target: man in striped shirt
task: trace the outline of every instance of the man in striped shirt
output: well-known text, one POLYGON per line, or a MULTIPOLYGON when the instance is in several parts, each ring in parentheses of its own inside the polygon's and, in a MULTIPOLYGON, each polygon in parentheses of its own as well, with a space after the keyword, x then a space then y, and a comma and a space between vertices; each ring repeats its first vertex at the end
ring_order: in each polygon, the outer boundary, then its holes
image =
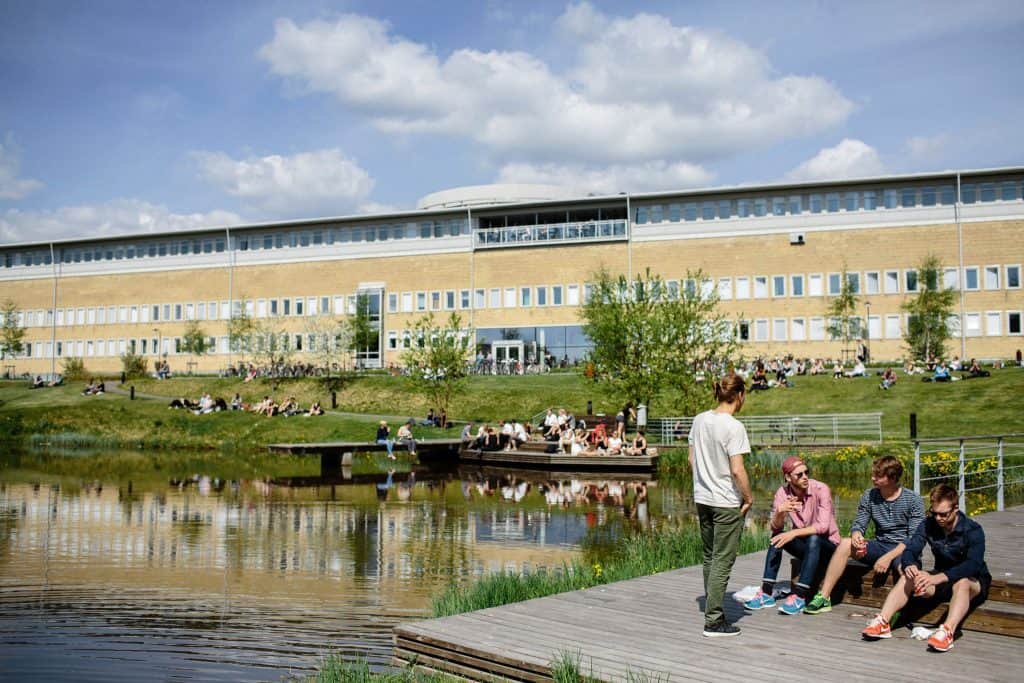
POLYGON ((831 593, 846 568, 847 561, 851 557, 870 566, 879 574, 888 571, 894 561, 898 562, 909 538, 924 519, 924 507, 921 497, 899 485, 903 470, 902 463, 894 456, 883 456, 874 461, 872 467, 873 488, 867 490, 861 497, 849 538, 843 538, 833 554, 819 591, 803 610, 807 614, 817 614, 831 611, 831 593), (869 541, 863 537, 871 521, 875 527, 875 538, 869 541))

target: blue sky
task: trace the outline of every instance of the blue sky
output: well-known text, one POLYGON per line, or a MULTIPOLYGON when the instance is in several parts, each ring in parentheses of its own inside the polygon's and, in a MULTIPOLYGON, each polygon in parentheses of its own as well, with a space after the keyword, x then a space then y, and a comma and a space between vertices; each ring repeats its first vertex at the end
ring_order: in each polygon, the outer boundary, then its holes
POLYGON ((1024 3, 656 2, 288 2, 8 1, 0 7, 0 241, 5 243, 414 208, 419 196, 455 186, 499 182, 541 182, 603 193, 1024 164, 1024 98, 1019 83, 1024 54, 1024 3))

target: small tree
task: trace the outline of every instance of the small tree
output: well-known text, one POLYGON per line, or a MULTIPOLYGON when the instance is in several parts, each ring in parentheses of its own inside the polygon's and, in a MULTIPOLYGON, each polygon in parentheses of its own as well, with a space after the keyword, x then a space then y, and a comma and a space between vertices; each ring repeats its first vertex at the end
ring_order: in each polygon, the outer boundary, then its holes
POLYGON ((143 356, 130 351, 121 356, 122 369, 127 379, 137 378, 146 376, 148 371, 148 360, 143 356))
POLYGON ((251 352, 252 339, 258 330, 258 326, 253 317, 248 314, 247 307, 247 299, 243 296, 240 301, 240 305, 237 310, 233 308, 227 326, 229 348, 243 359, 247 353, 251 352))
POLYGON ((414 321, 410 329, 411 339, 410 348, 402 353, 401 360, 409 371, 408 381, 412 390, 424 396, 432 406, 447 412, 452 400, 464 389, 468 358, 472 348, 473 329, 463 329, 462 318, 453 312, 443 326, 436 325, 433 314, 427 314, 414 321))
POLYGON ((690 292, 681 294, 667 287, 662 279, 648 271, 630 281, 623 276, 614 277, 604 268, 593 276, 592 294, 580 310, 585 332, 593 344, 590 359, 594 380, 608 384, 622 399, 650 405, 658 395, 670 390, 678 407, 692 414, 707 402, 712 382, 699 382, 698 375, 707 368, 724 369, 735 355, 737 347, 731 324, 719 310, 717 292, 703 284, 708 281, 701 271, 688 273, 688 280, 695 283, 690 292))
POLYGON ((211 349, 212 344, 197 321, 193 320, 188 323, 181 339, 180 349, 184 352, 197 357, 201 357, 211 349))
POLYGON ((0 358, 5 359, 9 357, 15 357, 24 351, 24 341, 26 330, 20 323, 21 313, 16 303, 11 299, 7 299, 0 307, 0 316, 2 316, 2 328, 0 328, 0 358))
POLYGON ((860 319, 856 314, 859 299, 844 263, 841 273, 841 285, 839 295, 832 299, 827 309, 827 313, 829 321, 827 330, 832 340, 842 339, 844 352, 849 350, 851 341, 861 336, 861 324, 860 319))
POLYGON ((279 316, 273 316, 253 323, 251 336, 254 343, 251 346, 252 353, 259 363, 276 373, 278 369, 289 361, 295 352, 291 339, 283 318, 279 316))
POLYGON ((306 319, 304 331, 309 341, 307 352, 317 366, 325 369, 326 373, 324 384, 330 389, 340 386, 351 365, 348 356, 353 345, 351 328, 348 321, 328 314, 322 314, 306 319))
POLYGON ((79 381, 88 378, 88 372, 84 365, 83 359, 79 357, 68 357, 62 361, 63 370, 62 374, 68 381, 79 381))
POLYGON ((917 272, 917 295, 908 298, 901 307, 909 314, 904 340, 912 357, 926 361, 932 357, 943 357, 945 353, 945 345, 951 336, 948 324, 953 312, 956 299, 955 289, 942 287, 942 277, 943 267, 938 257, 932 254, 925 257, 919 266, 917 272))

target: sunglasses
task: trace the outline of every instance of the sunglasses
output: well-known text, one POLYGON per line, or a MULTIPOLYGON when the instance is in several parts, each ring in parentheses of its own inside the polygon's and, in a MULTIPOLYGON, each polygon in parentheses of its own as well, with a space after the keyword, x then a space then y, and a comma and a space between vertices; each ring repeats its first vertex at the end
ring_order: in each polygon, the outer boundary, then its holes
POLYGON ((941 512, 933 510, 930 511, 930 515, 934 518, 939 519, 946 519, 953 515, 957 512, 958 508, 956 505, 949 510, 945 512, 941 512))
POLYGON ((791 473, 793 477, 794 476, 798 478, 808 477, 810 476, 810 472, 809 468, 799 472, 795 472, 791 473))

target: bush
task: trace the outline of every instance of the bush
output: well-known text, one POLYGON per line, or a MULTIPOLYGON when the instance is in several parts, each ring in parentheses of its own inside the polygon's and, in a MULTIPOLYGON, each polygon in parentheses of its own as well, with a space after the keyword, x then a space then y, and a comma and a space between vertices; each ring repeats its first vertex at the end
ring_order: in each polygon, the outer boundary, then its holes
POLYGON ((127 379, 145 377, 148 373, 148 360, 142 356, 129 352, 121 355, 122 369, 127 379))
POLYGON ((80 381, 88 378, 88 372, 84 365, 83 359, 79 357, 71 357, 63 360, 63 374, 66 379, 72 381, 80 381))

